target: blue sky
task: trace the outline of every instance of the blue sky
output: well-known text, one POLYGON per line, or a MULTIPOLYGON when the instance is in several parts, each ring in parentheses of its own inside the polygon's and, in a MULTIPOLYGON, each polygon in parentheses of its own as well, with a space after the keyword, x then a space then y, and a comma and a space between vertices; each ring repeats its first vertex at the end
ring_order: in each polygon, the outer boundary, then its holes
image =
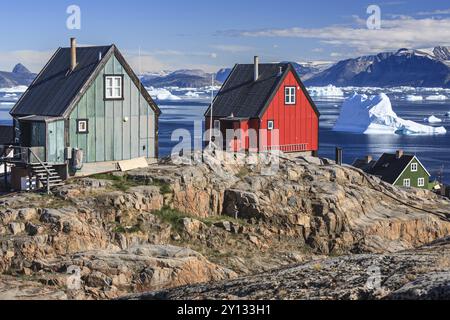
POLYGON ((125 1, 81 0, 48 0, 32 1, 3 1, 0 7, 0 26, 3 36, 0 45, 0 70, 10 70, 16 62, 21 62, 34 71, 38 71, 56 48, 67 45, 71 36, 76 36, 80 44, 91 45, 116 43, 133 65, 137 67, 138 51, 141 47, 141 63, 143 71, 157 71, 162 69, 199 68, 210 71, 237 63, 251 62, 253 55, 258 54, 266 62, 286 60, 297 61, 319 60, 333 61, 365 54, 396 50, 401 47, 423 48, 438 45, 450 45, 450 5, 443 1, 412 1, 318 0, 311 1, 289 0, 268 1, 264 0, 231 0, 225 1, 207 0, 171 0, 159 1, 129 0, 125 1), (369 30, 365 24, 369 16, 366 11, 370 4, 377 4, 381 10, 381 30, 369 30), (66 26, 68 16, 66 12, 68 5, 78 5, 81 10, 81 30, 68 30, 66 26))

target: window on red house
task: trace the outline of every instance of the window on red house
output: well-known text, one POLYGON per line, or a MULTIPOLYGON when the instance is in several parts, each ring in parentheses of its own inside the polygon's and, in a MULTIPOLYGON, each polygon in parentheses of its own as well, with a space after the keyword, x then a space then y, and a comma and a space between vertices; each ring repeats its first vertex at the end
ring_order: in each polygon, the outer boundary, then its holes
POLYGON ((288 105, 295 105, 296 103, 296 87, 285 87, 285 104, 288 105))

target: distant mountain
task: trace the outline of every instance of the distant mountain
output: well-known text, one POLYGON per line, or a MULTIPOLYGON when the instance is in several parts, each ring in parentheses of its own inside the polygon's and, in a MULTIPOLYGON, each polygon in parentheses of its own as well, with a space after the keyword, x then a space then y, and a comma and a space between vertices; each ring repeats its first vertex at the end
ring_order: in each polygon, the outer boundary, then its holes
POLYGON ((302 80, 303 81, 305 81, 309 79, 324 70, 330 67, 331 63, 329 62, 323 62, 319 61, 321 62, 291 62, 298 74, 302 80))
MULTIPOLYGON (((160 76, 150 75, 145 75, 141 77, 142 82, 146 87, 150 87, 150 86, 159 88, 164 87, 188 87, 197 88, 201 87, 210 86, 212 81, 211 80, 212 74, 203 72, 202 70, 190 70, 184 69, 182 70, 178 70, 165 75, 160 76)), ((215 82, 216 85, 221 83, 215 82)))
POLYGON ((306 81, 306 85, 313 86, 325 86, 331 84, 338 86, 374 86, 379 87, 402 86, 427 87, 439 87, 450 88, 450 48, 446 47, 437 47, 430 49, 413 50, 407 49, 401 49, 394 53, 382 53, 375 55, 367 56, 341 61, 329 68, 313 76, 306 81))
POLYGON ((218 71, 216 75, 216 80, 221 83, 224 83, 230 74, 232 70, 232 68, 223 68, 218 71))
POLYGON ((26 67, 19 63, 15 66, 11 72, 0 71, 0 88, 9 88, 17 86, 29 86, 36 76, 36 74, 30 72, 26 67))

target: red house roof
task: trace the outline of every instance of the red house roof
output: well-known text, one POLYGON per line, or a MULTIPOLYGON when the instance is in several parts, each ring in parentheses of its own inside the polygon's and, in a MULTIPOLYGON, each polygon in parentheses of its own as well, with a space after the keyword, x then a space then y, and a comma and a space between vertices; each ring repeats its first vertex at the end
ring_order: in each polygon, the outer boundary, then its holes
MULTIPOLYGON (((259 78, 254 82, 254 64, 237 64, 234 68, 215 98, 213 102, 213 117, 228 117, 233 116, 237 118, 261 118, 286 77, 292 71, 298 83, 317 115, 321 116, 314 102, 310 96, 291 63, 281 63, 277 64, 259 64, 259 78)), ((211 105, 205 113, 206 117, 211 116, 211 105)))

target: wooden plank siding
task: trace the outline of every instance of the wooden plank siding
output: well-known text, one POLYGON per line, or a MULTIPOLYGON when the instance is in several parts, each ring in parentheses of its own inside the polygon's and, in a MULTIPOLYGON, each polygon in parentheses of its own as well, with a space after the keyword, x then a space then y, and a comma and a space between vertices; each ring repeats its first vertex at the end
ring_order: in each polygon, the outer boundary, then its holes
POLYGON ((155 125, 156 117, 153 110, 141 94, 139 89, 131 79, 117 58, 112 56, 91 86, 82 97, 69 116, 69 137, 70 147, 83 149, 85 162, 90 163, 98 162, 127 160, 143 156, 149 158, 155 157, 156 152, 155 125), (104 101, 104 74, 124 75, 123 86, 123 100, 104 101), (77 133, 77 119, 88 119, 88 134, 81 134, 77 133))
MULTIPOLYGON (((291 70, 271 102, 265 113, 261 119, 261 124, 260 129, 264 130, 268 130, 268 121, 274 121, 274 128, 279 130, 279 145, 286 145, 307 144, 307 151, 313 151, 318 150, 318 124, 319 120, 313 108, 310 104, 306 96, 300 88, 296 90, 296 105, 286 105, 284 101, 285 97, 284 91, 286 86, 299 88, 300 86, 291 70)), ((268 134, 268 145, 272 145, 271 136, 270 131, 268 134)), ((263 148, 265 146, 259 146, 263 148)))

